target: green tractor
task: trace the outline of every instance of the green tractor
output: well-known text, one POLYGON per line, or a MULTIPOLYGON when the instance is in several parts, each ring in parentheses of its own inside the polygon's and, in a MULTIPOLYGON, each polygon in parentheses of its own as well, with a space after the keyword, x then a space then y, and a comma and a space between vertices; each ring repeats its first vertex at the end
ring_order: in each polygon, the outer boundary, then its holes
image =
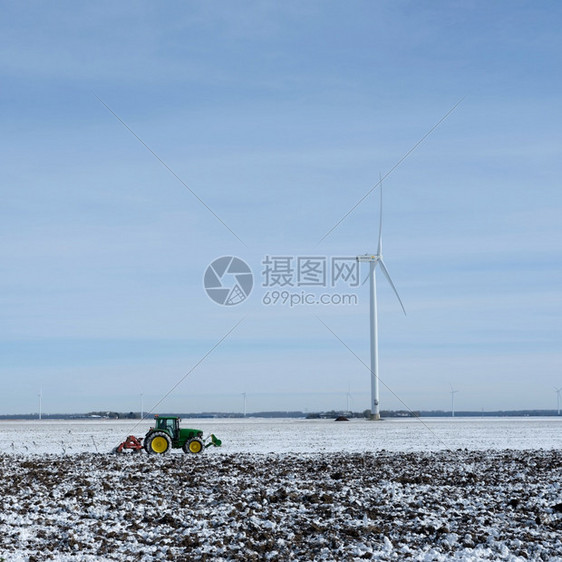
POLYGON ((172 448, 182 448, 185 453, 200 454, 207 448, 211 446, 220 447, 222 443, 213 433, 206 439, 203 438, 203 431, 196 429, 180 428, 180 418, 172 416, 161 416, 155 415, 155 426, 150 428, 144 438, 139 438, 131 435, 113 450, 117 453, 125 453, 126 451, 139 452, 143 449, 150 454, 163 454, 168 452, 172 448))
POLYGON ((185 453, 199 454, 206 448, 210 446, 221 446, 221 441, 212 434, 211 434, 207 440, 203 440, 203 431, 196 429, 180 428, 180 418, 169 416, 155 416, 155 426, 148 431, 143 441, 143 446, 147 453, 163 454, 167 452, 172 448, 182 448, 185 453))

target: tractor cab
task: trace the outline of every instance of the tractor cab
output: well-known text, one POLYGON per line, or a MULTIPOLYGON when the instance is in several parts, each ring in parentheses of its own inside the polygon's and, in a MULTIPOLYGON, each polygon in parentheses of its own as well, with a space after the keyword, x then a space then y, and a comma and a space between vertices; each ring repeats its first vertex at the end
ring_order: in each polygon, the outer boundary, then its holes
POLYGON ((179 436, 180 424, 180 418, 176 417, 166 416, 165 417, 155 416, 155 429, 168 433, 173 440, 177 440, 179 436))

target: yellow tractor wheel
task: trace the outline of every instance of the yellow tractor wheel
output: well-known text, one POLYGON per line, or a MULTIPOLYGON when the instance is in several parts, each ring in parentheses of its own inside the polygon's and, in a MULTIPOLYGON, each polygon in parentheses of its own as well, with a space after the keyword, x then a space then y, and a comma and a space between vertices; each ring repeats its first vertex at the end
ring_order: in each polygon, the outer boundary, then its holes
POLYGON ((198 454, 204 451, 204 444, 201 440, 197 438, 190 439, 192 440, 187 441, 183 448, 185 453, 198 454))
POLYGON ((170 438, 166 433, 162 432, 153 432, 148 438, 147 446, 146 448, 149 453, 162 454, 166 453, 171 447, 171 442, 170 438))

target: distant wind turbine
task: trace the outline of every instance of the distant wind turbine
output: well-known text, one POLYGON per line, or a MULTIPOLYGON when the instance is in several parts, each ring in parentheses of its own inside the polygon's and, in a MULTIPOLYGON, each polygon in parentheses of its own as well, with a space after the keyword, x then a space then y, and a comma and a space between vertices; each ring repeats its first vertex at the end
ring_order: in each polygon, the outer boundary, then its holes
POLYGON ((350 392, 350 388, 348 385, 348 390, 346 394, 346 412, 350 412, 350 401, 352 401, 352 397, 350 392))
POLYGON ((243 417, 246 418, 246 408, 247 398, 247 394, 245 391, 243 394, 242 392, 243 400, 243 417))
POLYGON ((380 420, 379 389, 378 348, 378 329, 376 285, 376 277, 375 270, 378 265, 392 288, 406 316, 406 311, 395 286, 384 263, 382 253, 382 180, 380 180, 380 207, 379 232, 377 253, 373 255, 365 254, 356 258, 358 262, 369 262, 370 297, 370 335, 371 391, 371 419, 376 420, 380 420))
POLYGON ((560 404, 562 387, 560 388, 553 387, 557 395, 557 415, 560 415, 560 404))
POLYGON ((454 403, 454 397, 455 393, 459 392, 458 390, 454 390, 452 385, 450 385, 451 387, 451 392, 450 390, 451 396, 451 413, 453 418, 455 414, 454 403))

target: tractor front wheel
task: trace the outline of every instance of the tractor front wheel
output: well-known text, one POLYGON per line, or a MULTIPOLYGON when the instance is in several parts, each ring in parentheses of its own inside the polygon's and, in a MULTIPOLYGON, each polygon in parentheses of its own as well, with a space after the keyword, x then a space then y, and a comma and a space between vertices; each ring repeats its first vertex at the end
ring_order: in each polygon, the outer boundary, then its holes
POLYGON ((145 448, 148 453, 153 454, 163 454, 169 451, 172 446, 171 440, 167 433, 157 431, 159 432, 153 432, 146 438, 145 443, 145 448))
POLYGON ((183 447, 184 453, 199 454, 205 449, 204 444, 202 440, 197 438, 193 438, 185 443, 183 447))

